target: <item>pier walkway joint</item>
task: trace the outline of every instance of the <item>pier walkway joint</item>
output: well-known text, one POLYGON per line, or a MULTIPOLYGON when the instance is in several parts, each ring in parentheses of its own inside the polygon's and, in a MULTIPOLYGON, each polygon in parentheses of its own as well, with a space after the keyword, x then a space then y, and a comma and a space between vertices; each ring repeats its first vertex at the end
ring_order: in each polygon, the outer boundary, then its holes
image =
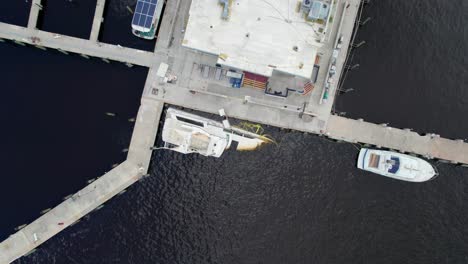
POLYGON ((28 23, 27 27, 31 29, 36 29, 38 20, 39 14, 42 9, 41 0, 33 0, 31 4, 31 7, 29 15, 28 23))

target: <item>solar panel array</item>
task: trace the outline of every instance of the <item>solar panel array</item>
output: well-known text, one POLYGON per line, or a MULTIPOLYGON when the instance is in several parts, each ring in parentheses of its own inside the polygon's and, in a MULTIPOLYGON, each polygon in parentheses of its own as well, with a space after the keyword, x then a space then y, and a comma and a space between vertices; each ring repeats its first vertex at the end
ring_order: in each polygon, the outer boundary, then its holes
POLYGON ((157 1, 159 0, 138 0, 133 18, 132 24, 135 25, 145 28, 150 29, 153 19, 156 7, 157 1))

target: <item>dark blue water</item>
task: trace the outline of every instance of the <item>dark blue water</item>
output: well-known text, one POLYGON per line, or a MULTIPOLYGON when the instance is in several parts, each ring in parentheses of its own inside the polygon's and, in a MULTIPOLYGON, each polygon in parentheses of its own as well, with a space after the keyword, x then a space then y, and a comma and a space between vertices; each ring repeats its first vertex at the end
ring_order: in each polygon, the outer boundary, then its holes
POLYGON ((107 0, 104 16, 105 18, 102 26, 102 30, 100 36, 100 41, 107 43, 134 48, 142 50, 153 51, 155 47, 155 40, 143 40, 134 36, 131 31, 131 23, 133 15, 127 8, 127 6, 133 10, 136 5, 136 0, 107 0))
MULTIPOLYGON (((441 175, 436 180, 422 184, 413 184, 387 179, 355 169, 356 147, 347 143, 334 143, 315 136, 267 128, 280 145, 269 145, 255 152, 227 152, 220 160, 159 150, 152 157, 151 176, 130 187, 126 193, 111 200, 106 206, 42 245, 37 252, 16 263, 452 263, 468 263, 468 212, 466 208, 468 197, 468 173, 466 169, 437 163, 441 175)), ((22 155, 14 169, 2 178, 23 184, 6 183, 2 189, 1 209, 9 217, 1 217, 0 231, 7 234, 12 232, 12 227, 37 216, 39 210, 57 204, 59 198, 84 186, 87 179, 98 175, 112 164, 124 158, 119 149, 127 147, 132 125, 125 119, 135 114, 147 70, 139 68, 128 69, 117 64, 105 64, 48 52, 2 44, 0 50, 7 58, 2 66, 8 73, 1 76, 11 82, 2 98, 8 105, 3 112, 12 118, 3 122, 2 136, 14 147, 28 135, 28 144, 42 144, 42 153, 33 153, 31 148, 9 149, 3 156, 22 155), (71 159, 49 146, 50 134, 74 125, 82 130, 69 129, 65 132, 75 131, 74 138, 81 138, 80 144, 89 144, 71 159), (63 163, 72 163, 61 176, 67 180, 59 183, 49 176, 55 171, 53 166, 46 168, 29 166, 39 160, 48 160, 50 154, 63 163), (45 111, 43 124, 18 114, 17 127, 13 130, 11 119, 17 116, 15 109, 33 113, 45 111), (58 110, 74 114, 73 121, 52 122, 58 110), (24 182, 34 181, 33 187, 42 184, 41 190, 34 194, 23 191, 24 182), (54 90, 51 96, 41 96, 37 91, 32 98, 26 98, 35 90, 54 90), (95 167, 74 173, 81 164, 95 162, 95 167), (103 112, 118 111, 123 118, 109 119, 103 112), (49 77, 57 72, 62 73, 57 81, 49 77), (15 206, 17 198, 24 201, 23 207, 15 206), (82 108, 87 108, 87 118, 82 117, 82 108), (23 101, 36 102, 33 108, 23 101), (15 97, 16 90, 26 91, 15 97), (70 85, 75 87, 70 97, 70 85)), ((356 89, 339 97, 336 108, 350 116, 377 122, 387 122, 398 127, 411 127, 423 132, 435 132, 445 136, 461 138, 468 134, 464 118, 467 108, 467 62, 466 1, 396 1, 373 1, 364 11, 374 19, 359 31, 358 38, 368 41, 366 46, 355 51, 353 60, 362 66, 349 74, 345 86, 356 89)), ((115 33, 116 41, 130 43, 135 40, 115 33)), ((109 16, 125 20, 107 10, 109 16)), ((12 162, 1 162, 5 169, 12 162)), ((0 20, 6 21, 2 8, 0 20)), ((68 136, 62 144, 70 144, 68 136)))
POLYGON ((337 110, 347 112, 348 117, 361 118, 378 123, 389 123, 393 126, 403 128, 412 128, 421 133, 437 133, 450 138, 468 138, 468 123, 464 122, 466 113, 468 113, 468 88, 468 31, 466 25, 468 21, 468 0, 439 1, 435 0, 424 1, 385 0, 373 2, 365 8, 363 18, 372 17, 372 21, 359 29, 356 42, 367 41, 365 45, 355 50, 352 64, 361 64, 360 68, 349 73, 344 87, 356 89, 340 97, 337 101, 337 110))
POLYGON ((31 7, 31 2, 29 1, 11 0, 4 3, 3 4, 0 10, 0 22, 8 23, 17 25, 22 26, 27 26, 28 23, 29 11, 31 7))
POLYGON ((44 7, 42 12, 40 14, 40 19, 38 24, 38 28, 45 31, 71 36, 82 38, 89 38, 93 21, 94 13, 96 5, 96 0, 47 0, 42 3, 44 7))
POLYGON ((10 44, 1 44, 2 62, 0 69, 2 76, 2 88, 3 94, 0 98, 1 136, 4 140, 0 157, 3 170, 2 187, 0 194, 0 207, 3 212, 11 212, 8 216, 8 221, 1 220, 0 238, 4 238, 11 233, 15 226, 35 220, 41 210, 55 206, 65 196, 82 188, 88 179, 94 178, 109 170, 113 164, 123 161, 127 155, 121 150, 127 148, 130 141, 133 125, 128 119, 136 116, 147 68, 135 68, 130 71, 122 64, 106 64, 98 60, 85 60, 78 56, 65 56, 61 53, 17 46, 10 44), (116 117, 106 116, 106 112, 117 113, 116 117))

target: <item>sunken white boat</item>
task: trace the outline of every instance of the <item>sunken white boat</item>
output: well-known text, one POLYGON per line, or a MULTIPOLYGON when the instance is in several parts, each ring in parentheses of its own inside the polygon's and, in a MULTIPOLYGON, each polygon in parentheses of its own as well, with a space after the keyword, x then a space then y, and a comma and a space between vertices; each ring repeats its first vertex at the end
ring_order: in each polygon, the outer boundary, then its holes
POLYGON ((419 158, 395 152, 371 149, 364 148, 360 150, 357 165, 357 168, 368 171, 388 177, 411 182, 423 182, 431 179, 438 175, 438 174, 432 165, 428 162, 419 158))
POLYGON ((260 135, 241 129, 233 127, 227 127, 220 122, 178 110, 170 107, 167 111, 162 134, 162 138, 164 142, 165 148, 186 154, 193 153, 197 153, 206 156, 220 157, 225 150, 230 148, 234 141, 237 145, 237 150, 253 150, 269 140, 260 135))

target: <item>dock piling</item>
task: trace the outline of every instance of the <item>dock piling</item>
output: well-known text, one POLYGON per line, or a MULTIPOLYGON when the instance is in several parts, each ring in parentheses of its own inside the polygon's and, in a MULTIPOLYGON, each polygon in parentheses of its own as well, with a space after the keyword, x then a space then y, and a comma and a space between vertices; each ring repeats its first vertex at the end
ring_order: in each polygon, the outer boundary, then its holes
POLYGON ((96 4, 95 13, 94 15, 92 27, 90 35, 90 40, 96 42, 98 41, 99 34, 101 26, 104 20, 103 16, 105 5, 105 0, 98 0, 96 4))
POLYGON ((13 42, 16 44, 23 46, 27 46, 26 45, 25 43, 20 41, 14 40, 13 42))
POLYGON ((356 48, 358 48, 362 46, 366 43, 366 41, 362 41, 356 44, 352 44, 351 47, 356 48))
POLYGON ((356 64, 352 65, 346 65, 345 68, 347 70, 352 70, 356 69, 361 65, 359 64, 356 64))
MULTIPOLYGON (((354 88, 350 88, 343 90, 341 89, 337 89, 337 91, 343 94, 347 94, 346 93, 354 91, 354 88)), ((357 68, 359 65, 360 64, 357 64, 357 68)))
POLYGON ((66 51, 61 49, 58 49, 56 50, 66 55, 68 55, 70 54, 66 51))
POLYGON ((35 29, 37 27, 37 23, 40 11, 44 10, 43 9, 43 5, 41 4, 41 0, 32 0, 32 4, 30 9, 27 27, 31 29, 35 29))
POLYGON ((47 51, 47 48, 42 46, 37 45, 33 45, 37 48, 45 51, 46 49, 47 51))

